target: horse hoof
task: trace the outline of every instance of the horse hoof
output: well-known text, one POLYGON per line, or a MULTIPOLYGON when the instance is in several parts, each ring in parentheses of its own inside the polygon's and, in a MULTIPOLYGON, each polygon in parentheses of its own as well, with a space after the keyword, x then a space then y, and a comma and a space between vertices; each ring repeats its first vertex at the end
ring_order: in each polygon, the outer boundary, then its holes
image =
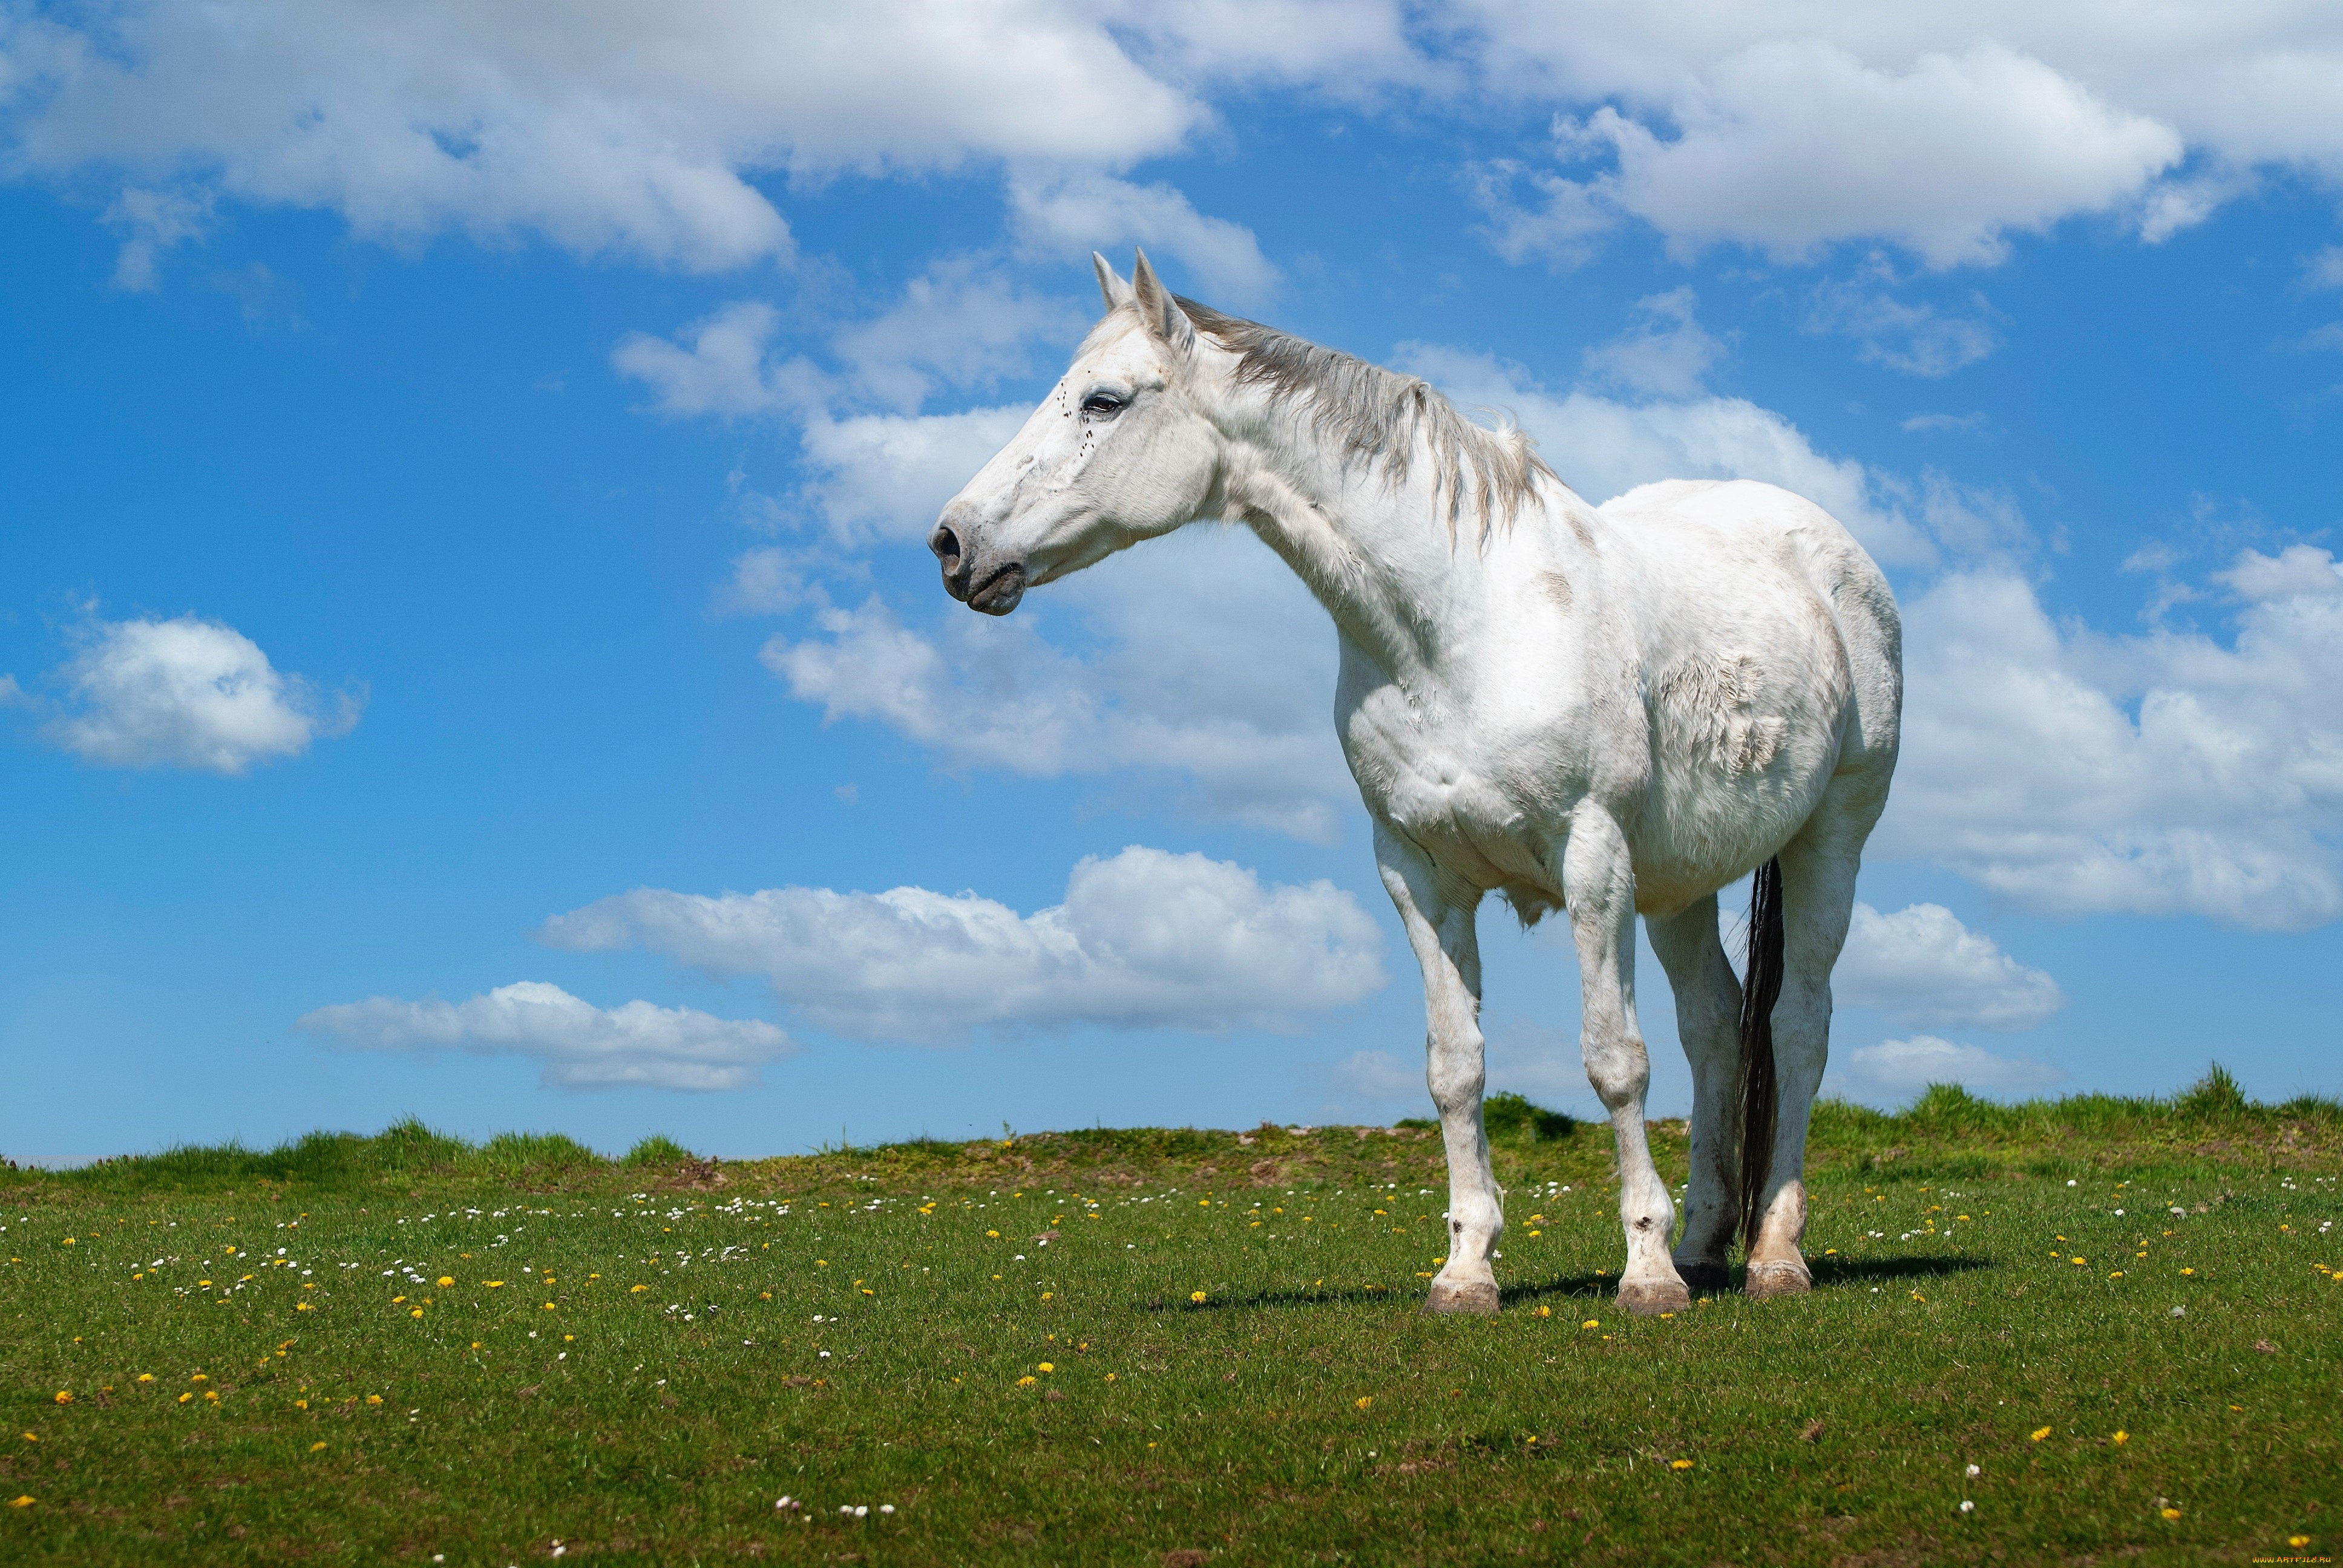
POLYGON ((1745 1289, 1750 1298, 1759 1300, 1809 1292, 1812 1284, 1810 1272, 1802 1261, 1752 1261, 1747 1267, 1745 1289))
POLYGON ((1500 1309, 1500 1292, 1493 1282, 1454 1282, 1436 1280, 1432 1286, 1423 1310, 1425 1314, 1496 1316, 1500 1309))
POLYGON ((1622 1308, 1632 1315, 1649 1315, 1689 1310, 1692 1298, 1684 1282, 1678 1280, 1623 1282, 1618 1291, 1617 1299, 1622 1308))
POLYGON ((1729 1268, 1724 1263, 1704 1261, 1686 1262, 1679 1261, 1676 1264, 1677 1271, 1688 1289, 1694 1292, 1719 1292, 1728 1289, 1731 1283, 1729 1268))

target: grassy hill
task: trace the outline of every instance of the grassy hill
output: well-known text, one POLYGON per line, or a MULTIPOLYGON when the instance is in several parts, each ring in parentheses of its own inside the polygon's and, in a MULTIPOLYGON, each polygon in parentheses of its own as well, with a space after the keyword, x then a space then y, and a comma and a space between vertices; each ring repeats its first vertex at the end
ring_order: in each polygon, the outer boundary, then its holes
MULTIPOLYGON (((1415 1309, 1443 1251, 1441 1146, 1427 1126, 1089 1131, 716 1162, 657 1139, 612 1161, 558 1136, 507 1135, 475 1147, 406 1121, 373 1137, 320 1133, 276 1150, 186 1149, 61 1171, 0 1170, 1 1400, 0 1557, 11 1562, 513 1562, 544 1558, 1109 1563, 1572 1562, 1835 1564, 2126 1558, 2177 1563, 2332 1552, 2343 1485, 2333 1394, 2343 1383, 2343 1108, 2321 1100, 2254 1105, 2219 1071, 2173 1101, 2087 1097, 2000 1107, 1942 1088, 1895 1116, 1830 1103, 1814 1124, 1811 1297, 1757 1305, 1724 1292, 1672 1319, 1627 1321, 1608 1301, 1621 1255, 1608 1131, 1503 1097, 1488 1112, 1509 1208, 1497 1321, 1426 1320, 1415 1309)), ((1654 1152, 1681 1174, 1683 1127, 1662 1124, 1654 1152)))

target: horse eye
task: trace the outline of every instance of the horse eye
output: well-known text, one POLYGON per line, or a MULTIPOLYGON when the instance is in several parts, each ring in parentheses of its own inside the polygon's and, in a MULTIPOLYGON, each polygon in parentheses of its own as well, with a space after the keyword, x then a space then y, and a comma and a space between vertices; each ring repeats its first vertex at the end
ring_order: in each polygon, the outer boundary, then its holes
POLYGON ((1111 416, 1118 412, 1124 407, 1125 399, 1111 392, 1098 390, 1088 394, 1081 404, 1082 411, 1091 414, 1111 416))

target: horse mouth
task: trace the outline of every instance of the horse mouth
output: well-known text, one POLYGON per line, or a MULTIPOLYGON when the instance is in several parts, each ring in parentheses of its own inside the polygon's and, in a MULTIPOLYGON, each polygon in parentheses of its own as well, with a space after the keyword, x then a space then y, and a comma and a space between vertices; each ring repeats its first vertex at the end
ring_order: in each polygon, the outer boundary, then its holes
POLYGON ((1005 616, 1017 608, 1026 587, 1025 570, 1021 563, 1011 563, 998 569, 970 589, 965 601, 970 608, 992 616, 1005 616))

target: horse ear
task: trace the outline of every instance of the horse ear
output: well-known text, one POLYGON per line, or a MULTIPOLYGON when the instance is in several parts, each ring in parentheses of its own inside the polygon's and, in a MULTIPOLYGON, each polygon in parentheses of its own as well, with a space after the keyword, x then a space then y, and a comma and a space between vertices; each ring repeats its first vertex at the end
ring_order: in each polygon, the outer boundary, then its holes
POLYGON ((1193 326, 1167 288, 1163 286, 1142 250, 1137 250, 1131 283, 1133 297, 1141 318, 1150 332, 1174 347, 1184 349, 1193 341, 1193 326))
POLYGON ((1093 251, 1092 258, 1094 268, 1106 309, 1111 312, 1121 305, 1133 299, 1132 286, 1117 276, 1111 266, 1102 255, 1093 251))

